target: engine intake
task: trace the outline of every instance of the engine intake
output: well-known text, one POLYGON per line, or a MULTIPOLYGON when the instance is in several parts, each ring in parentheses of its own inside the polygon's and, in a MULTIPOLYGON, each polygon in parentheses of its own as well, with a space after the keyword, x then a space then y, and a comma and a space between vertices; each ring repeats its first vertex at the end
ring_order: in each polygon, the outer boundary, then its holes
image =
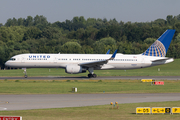
POLYGON ((65 71, 67 73, 71 74, 84 73, 86 72, 86 68, 80 67, 82 66, 74 65, 67 65, 65 71))

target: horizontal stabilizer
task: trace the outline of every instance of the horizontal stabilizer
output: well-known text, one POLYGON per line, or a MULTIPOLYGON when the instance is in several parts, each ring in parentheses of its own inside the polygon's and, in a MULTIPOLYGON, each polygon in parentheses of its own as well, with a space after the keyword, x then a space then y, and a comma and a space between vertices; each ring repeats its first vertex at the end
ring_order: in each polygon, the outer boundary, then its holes
POLYGON ((165 60, 174 59, 172 58, 166 58, 164 59, 152 60, 152 62, 160 62, 165 60))

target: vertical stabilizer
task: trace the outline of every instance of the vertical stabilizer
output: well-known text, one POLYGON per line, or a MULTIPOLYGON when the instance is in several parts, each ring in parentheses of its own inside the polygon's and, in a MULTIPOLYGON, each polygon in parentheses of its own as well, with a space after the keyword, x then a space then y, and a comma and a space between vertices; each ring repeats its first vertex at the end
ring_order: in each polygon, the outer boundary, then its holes
POLYGON ((151 56, 161 57, 165 57, 170 44, 175 32, 175 30, 171 30, 169 29, 165 31, 152 45, 143 53, 142 54, 142 55, 151 56))

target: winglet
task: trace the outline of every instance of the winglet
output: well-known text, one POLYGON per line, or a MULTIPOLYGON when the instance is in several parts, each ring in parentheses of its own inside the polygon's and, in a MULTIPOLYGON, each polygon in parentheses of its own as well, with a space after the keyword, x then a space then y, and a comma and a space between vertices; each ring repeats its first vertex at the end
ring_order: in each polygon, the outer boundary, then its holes
POLYGON ((109 49, 106 54, 109 54, 110 53, 110 49, 109 49))
POLYGON ((109 60, 113 60, 115 58, 117 51, 116 49, 115 51, 109 60))

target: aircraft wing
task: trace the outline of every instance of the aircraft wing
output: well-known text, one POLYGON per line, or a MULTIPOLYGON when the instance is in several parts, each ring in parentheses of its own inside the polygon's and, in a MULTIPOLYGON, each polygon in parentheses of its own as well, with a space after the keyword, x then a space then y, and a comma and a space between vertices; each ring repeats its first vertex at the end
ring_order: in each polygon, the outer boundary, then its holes
POLYGON ((84 67, 89 67, 87 68, 92 67, 100 67, 104 64, 107 64, 109 60, 111 60, 115 58, 117 51, 117 49, 114 53, 109 59, 98 61, 89 62, 77 64, 84 67))
POLYGON ((84 63, 80 63, 79 65, 85 67, 89 67, 87 68, 92 67, 99 67, 104 64, 107 64, 108 60, 107 58, 107 60, 97 61, 84 63))

